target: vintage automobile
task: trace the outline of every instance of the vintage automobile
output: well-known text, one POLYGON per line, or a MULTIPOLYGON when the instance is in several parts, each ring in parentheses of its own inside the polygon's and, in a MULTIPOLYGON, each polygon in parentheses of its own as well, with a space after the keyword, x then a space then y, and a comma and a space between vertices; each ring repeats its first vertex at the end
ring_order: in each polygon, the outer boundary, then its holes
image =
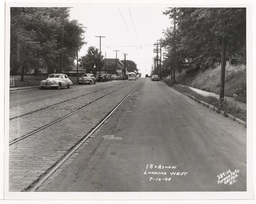
POLYGON ((158 75, 152 75, 151 80, 154 81, 159 81, 160 79, 158 75))
POLYGON ((54 89, 54 87, 60 89, 64 87, 70 88, 71 85, 73 85, 72 81, 70 80, 66 74, 58 73, 53 73, 55 74, 50 74, 46 80, 42 80, 40 84, 40 88, 49 88, 53 87, 54 89))
POLYGON ((81 77, 79 77, 78 84, 95 84, 96 83, 96 79, 94 75, 94 74, 87 73, 85 74, 81 77))
POLYGON ((113 79, 112 80, 112 75, 110 74, 106 74, 106 77, 107 81, 112 81, 113 79))
POLYGON ((137 78, 137 77, 136 73, 133 72, 129 72, 128 75, 128 80, 136 80, 137 78))
POLYGON ((97 79, 98 82, 104 82, 108 81, 107 74, 102 74, 98 76, 97 79))

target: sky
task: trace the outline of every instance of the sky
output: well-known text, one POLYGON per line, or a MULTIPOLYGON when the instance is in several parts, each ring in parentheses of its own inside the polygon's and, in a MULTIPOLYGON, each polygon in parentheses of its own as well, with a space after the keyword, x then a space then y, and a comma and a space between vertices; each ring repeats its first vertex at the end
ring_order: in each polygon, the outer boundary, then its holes
POLYGON ((140 73, 145 76, 145 74, 150 74, 153 63, 153 57, 157 54, 153 53, 154 44, 164 36, 163 32, 169 27, 171 26, 171 21, 163 12, 168 8, 168 4, 146 4, 140 5, 132 4, 94 4, 84 3, 86 4, 72 5, 70 13, 70 20, 76 20, 85 27, 84 40, 88 43, 83 46, 79 53, 79 57, 86 55, 89 46, 93 46, 99 49, 100 38, 94 36, 105 36, 101 38, 101 51, 103 56, 107 58, 116 58, 116 53, 119 60, 123 60, 126 53, 126 60, 131 60, 136 63, 140 73), (118 50, 117 52, 113 50, 118 50))

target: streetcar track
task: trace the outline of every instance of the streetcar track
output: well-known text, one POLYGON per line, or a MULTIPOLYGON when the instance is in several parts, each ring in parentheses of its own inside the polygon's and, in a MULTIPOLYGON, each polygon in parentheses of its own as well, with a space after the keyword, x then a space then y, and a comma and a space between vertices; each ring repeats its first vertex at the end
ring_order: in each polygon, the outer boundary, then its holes
POLYGON ((87 95, 88 95, 99 92, 100 91, 107 89, 108 87, 107 88, 103 88, 96 91, 91 92, 77 96, 73 98, 72 98, 62 101, 59 102, 51 105, 40 108, 29 112, 25 113, 15 116, 9 118, 10 121, 15 119, 19 118, 32 114, 36 112, 38 112, 51 107, 64 103, 69 101, 74 100, 78 98, 83 97, 87 95))
POLYGON ((126 94, 112 110, 95 126, 82 138, 62 156, 59 160, 55 162, 55 164, 50 167, 46 172, 39 176, 37 180, 32 183, 26 188, 22 191, 25 192, 32 192, 39 188, 41 184, 43 184, 59 167, 68 160, 77 149, 86 141, 91 137, 92 137, 92 134, 98 130, 116 111, 128 98, 132 92, 133 92, 143 83, 140 83, 136 86, 126 94))
POLYGON ((59 118, 53 121, 38 128, 32 131, 13 140, 9 142, 9 146, 10 146, 29 137, 51 126, 79 112, 84 108, 93 103, 121 89, 127 86, 127 85, 120 87, 117 89, 97 98, 98 99, 93 100, 82 106, 78 108, 74 111, 59 118))

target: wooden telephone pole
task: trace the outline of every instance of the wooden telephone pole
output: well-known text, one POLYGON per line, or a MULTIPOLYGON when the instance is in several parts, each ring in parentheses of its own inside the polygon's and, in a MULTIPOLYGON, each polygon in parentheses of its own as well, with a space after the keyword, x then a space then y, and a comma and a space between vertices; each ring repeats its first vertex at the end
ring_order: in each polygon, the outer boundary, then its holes
MULTIPOLYGON (((99 35, 101 36, 94 36, 99 38, 99 59, 100 61, 101 53, 101 38, 105 38, 107 36, 103 36, 99 35)), ((99 76, 101 73, 101 67, 99 67, 99 76)))
POLYGON ((220 88, 220 92, 219 101, 220 105, 219 109, 221 109, 223 104, 224 99, 225 85, 225 75, 226 59, 226 54, 227 40, 225 35, 223 35, 222 38, 222 46, 221 63, 221 71, 220 88))

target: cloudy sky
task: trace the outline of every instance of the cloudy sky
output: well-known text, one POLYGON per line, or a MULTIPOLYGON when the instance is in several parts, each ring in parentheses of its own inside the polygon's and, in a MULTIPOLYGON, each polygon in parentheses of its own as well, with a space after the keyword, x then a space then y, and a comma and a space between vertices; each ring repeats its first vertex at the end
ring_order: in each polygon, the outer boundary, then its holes
POLYGON ((89 46, 93 46, 99 49, 99 37, 94 36, 105 36, 101 41, 101 48, 102 54, 108 58, 116 58, 116 53, 114 50, 119 50, 117 54, 117 58, 121 60, 124 59, 124 53, 128 54, 127 55, 126 59, 134 61, 136 63, 139 70, 143 75, 150 74, 154 55, 153 51, 154 45, 160 38, 163 38, 163 31, 167 28, 171 26, 171 21, 163 12, 170 6, 166 4, 92 4, 76 4, 71 6, 70 19, 75 19, 85 27, 86 27, 84 36, 86 43, 80 51, 79 56, 85 55, 89 46))

